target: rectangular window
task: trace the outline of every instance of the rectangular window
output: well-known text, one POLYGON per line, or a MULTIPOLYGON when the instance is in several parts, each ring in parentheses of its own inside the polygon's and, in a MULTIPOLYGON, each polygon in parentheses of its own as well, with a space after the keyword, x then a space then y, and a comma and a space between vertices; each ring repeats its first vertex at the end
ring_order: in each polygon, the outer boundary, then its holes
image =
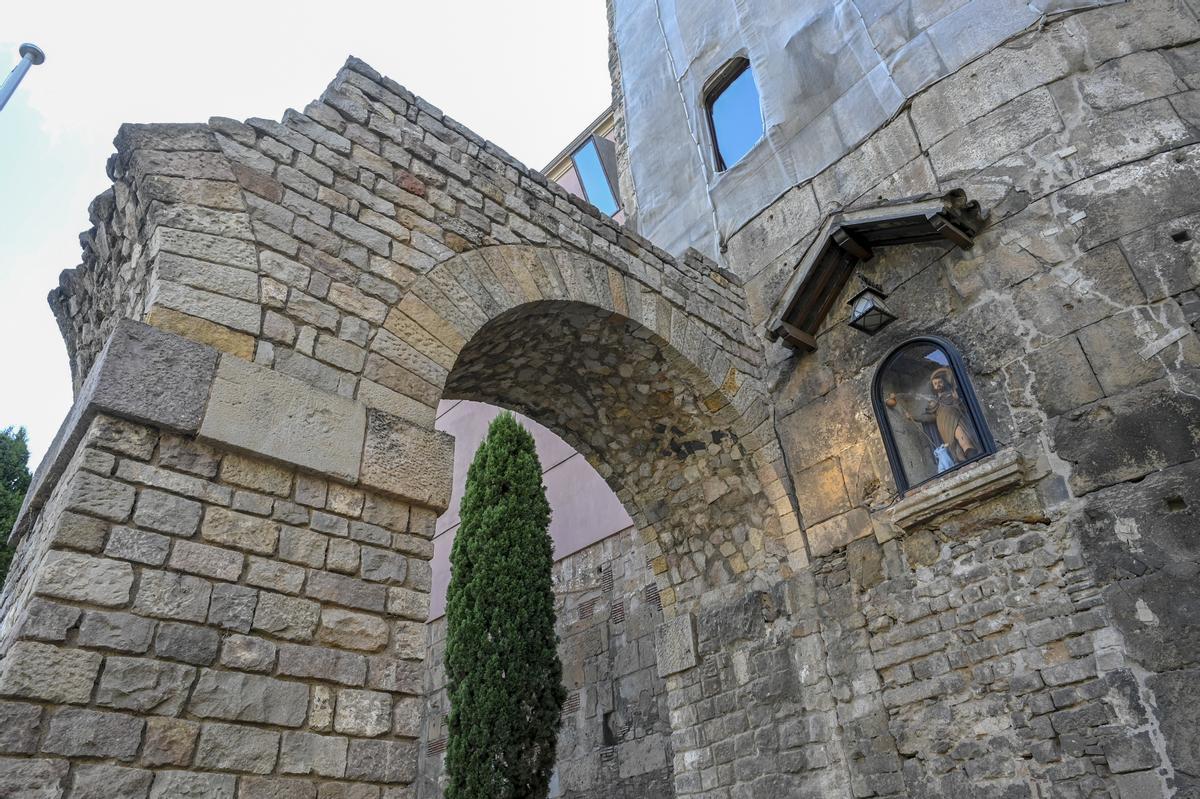
POLYGON ((603 213, 612 217, 620 210, 595 138, 590 136, 571 156, 582 185, 585 198, 603 213))
POLYGON ((738 162, 763 137, 764 129, 759 97, 749 62, 745 58, 732 61, 719 73, 714 86, 704 95, 710 130, 714 145, 717 171, 723 171, 738 162))

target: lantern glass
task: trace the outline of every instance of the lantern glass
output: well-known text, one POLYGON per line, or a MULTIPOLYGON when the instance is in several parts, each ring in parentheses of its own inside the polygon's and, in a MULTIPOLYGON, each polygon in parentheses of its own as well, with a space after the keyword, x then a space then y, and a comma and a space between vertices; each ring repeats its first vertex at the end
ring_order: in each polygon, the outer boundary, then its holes
POLYGON ((895 314, 891 312, 884 302, 882 294, 870 288, 865 288, 850 301, 851 309, 849 325, 869 335, 875 334, 896 319, 895 314))

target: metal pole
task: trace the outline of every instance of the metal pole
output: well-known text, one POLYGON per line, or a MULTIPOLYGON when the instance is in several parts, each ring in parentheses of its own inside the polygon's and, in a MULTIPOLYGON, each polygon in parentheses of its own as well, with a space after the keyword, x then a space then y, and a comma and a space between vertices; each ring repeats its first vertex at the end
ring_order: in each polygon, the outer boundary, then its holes
POLYGON ((38 65, 44 62, 45 54, 41 49, 31 43, 23 43, 19 49, 21 60, 13 69, 0 87, 0 110, 3 109, 32 65, 38 65))

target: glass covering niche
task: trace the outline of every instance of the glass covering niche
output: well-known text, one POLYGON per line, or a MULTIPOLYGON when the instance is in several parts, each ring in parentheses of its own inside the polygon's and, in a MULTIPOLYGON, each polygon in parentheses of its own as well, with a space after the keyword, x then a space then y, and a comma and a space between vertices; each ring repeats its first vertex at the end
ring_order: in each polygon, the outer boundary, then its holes
POLYGON ((942 339, 930 337, 909 341, 897 348, 881 364, 874 383, 874 406, 898 488, 902 493, 933 478, 992 453, 995 449, 960 357, 950 343, 942 339))

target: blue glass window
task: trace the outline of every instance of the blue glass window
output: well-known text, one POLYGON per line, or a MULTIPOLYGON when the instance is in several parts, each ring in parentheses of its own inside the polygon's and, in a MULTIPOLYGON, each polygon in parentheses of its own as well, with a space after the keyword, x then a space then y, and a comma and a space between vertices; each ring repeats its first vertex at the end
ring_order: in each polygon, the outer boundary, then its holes
POLYGON ((710 128, 715 145, 718 170, 724 170, 736 163, 762 138, 764 131, 759 98, 749 62, 742 59, 731 65, 727 77, 720 81, 708 94, 706 100, 710 128))
POLYGON ((615 215, 619 208, 595 142, 595 138, 589 138, 573 155, 573 160, 587 200, 603 213, 609 216, 615 215))

